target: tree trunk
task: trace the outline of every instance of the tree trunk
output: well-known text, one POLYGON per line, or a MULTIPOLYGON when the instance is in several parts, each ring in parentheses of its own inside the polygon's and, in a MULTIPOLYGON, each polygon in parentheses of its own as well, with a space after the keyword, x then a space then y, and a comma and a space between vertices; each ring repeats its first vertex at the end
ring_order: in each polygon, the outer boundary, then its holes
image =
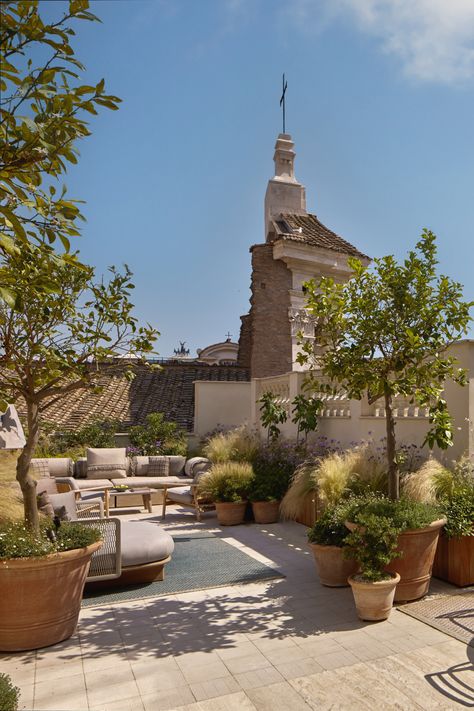
POLYGON ((29 473, 30 463, 39 438, 39 417, 38 406, 34 403, 27 403, 28 434, 26 443, 17 461, 16 478, 21 488, 23 496, 24 512, 26 526, 39 535, 39 517, 36 496, 36 483, 29 473))
POLYGON ((399 477, 398 464, 396 460, 396 450, 395 427, 395 423, 392 410, 392 399, 390 393, 386 389, 384 394, 385 404, 386 430, 387 443, 386 443, 388 467, 388 485, 389 497, 393 500, 399 500, 399 477))

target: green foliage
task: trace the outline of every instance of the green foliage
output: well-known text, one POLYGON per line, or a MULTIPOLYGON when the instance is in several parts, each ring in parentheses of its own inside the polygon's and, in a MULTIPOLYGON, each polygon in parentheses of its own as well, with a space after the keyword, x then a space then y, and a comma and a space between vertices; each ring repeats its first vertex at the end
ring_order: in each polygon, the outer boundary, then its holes
POLYGON ((306 443, 309 432, 317 430, 318 422, 318 416, 323 405, 323 401, 315 396, 306 397, 301 394, 296 396, 292 402, 293 408, 292 413, 293 415, 292 422, 298 425, 297 434, 297 443, 299 439, 300 432, 304 432, 305 437, 304 440, 306 443))
POLYGON ((159 412, 151 413, 146 417, 144 425, 138 425, 131 428, 129 432, 129 437, 133 453, 141 455, 186 455, 187 447, 185 433, 179 429, 176 423, 165 420, 164 414, 159 412))
POLYGON ((361 578, 366 581, 371 582, 381 581, 390 577, 385 571, 385 567, 396 557, 400 555, 397 551, 397 545, 400 529, 395 526, 391 518, 368 512, 360 514, 357 528, 349 534, 345 540, 346 547, 344 555, 355 559, 359 562, 361 569, 361 578))
MULTIPOLYGON (((28 251, 33 244, 49 244, 57 240, 65 250, 64 262, 69 261, 70 238, 79 235, 78 222, 83 218, 78 207, 79 201, 67 197, 65 185, 57 191, 55 184, 65 173, 69 164, 76 164, 78 152, 76 143, 89 135, 88 116, 97 114, 100 108, 117 109, 120 99, 106 93, 104 79, 93 85, 80 84, 81 73, 86 69, 76 57, 71 41, 75 34, 73 26, 76 21, 94 21, 98 19, 88 9, 88 0, 70 0, 68 10, 55 20, 45 21, 42 17, 42 4, 34 0, 15 0, 0 3, 0 61, 2 68, 0 80, 0 139, 2 146, 0 165, 0 252, 9 253, 19 249, 28 251)), ((11 307, 22 293, 10 275, 0 272, 0 295, 11 307)), ((59 284, 51 279, 45 281, 40 273, 35 284, 38 289, 55 289, 59 284)))
POLYGON ((17 711, 20 694, 20 689, 13 685, 10 677, 6 674, 0 673, 0 709, 3 711, 17 711))
POLYGON ((96 419, 77 430, 64 431, 58 430, 53 423, 43 423, 43 428, 35 453, 35 457, 45 457, 68 456, 74 455, 73 459, 83 456, 87 447, 100 448, 115 448, 115 433, 120 431, 121 427, 120 420, 108 418, 103 420, 96 419))
POLYGON ((345 509, 339 506, 332 506, 327 508, 320 516, 312 528, 308 530, 308 538, 309 542, 327 546, 337 546, 341 547, 345 546, 349 532, 345 524, 345 509))
POLYGON ((277 441, 261 445, 252 458, 252 464, 254 472, 254 477, 249 496, 250 501, 280 501, 286 493, 289 487, 291 479, 295 471, 297 464, 296 454, 293 448, 281 442, 277 441))
POLYGON ((218 464, 214 464, 211 469, 207 472, 199 479, 198 490, 199 494, 208 499, 214 502, 238 502, 246 500, 252 485, 253 475, 252 465, 242 462, 226 462, 218 464))
POLYGON ((356 523, 362 523, 363 518, 369 514, 378 517, 388 519, 393 523, 394 527, 401 531, 426 527, 434 521, 442 517, 442 509, 436 504, 419 502, 403 498, 395 501, 376 494, 370 494, 363 496, 350 498, 344 505, 346 520, 356 523))
POLYGON ((354 257, 349 260, 354 276, 346 283, 337 283, 330 277, 306 283, 307 305, 316 322, 316 337, 314 341, 303 341, 299 362, 317 368, 329 383, 318 383, 314 376, 311 387, 320 392, 344 392, 348 398, 361 399, 366 395, 370 404, 383 397, 387 423, 387 454, 391 498, 398 498, 398 467, 396 459, 395 432, 392 406, 394 396, 404 396, 429 410, 430 427, 426 440, 430 447, 436 444, 442 449, 452 445, 453 427, 442 393, 445 380, 449 378, 462 385, 466 384, 466 373, 456 366, 456 360, 445 353, 448 345, 466 334, 471 319, 469 313, 472 304, 462 300, 462 285, 444 276, 436 276, 436 247, 434 234, 425 229, 420 240, 401 265, 391 256, 375 259, 369 269, 354 257), (315 342, 318 347, 317 358, 314 350, 315 342))
POLYGON ((202 454, 214 463, 222 463, 230 461, 251 462, 259 448, 260 444, 258 437, 255 432, 251 431, 246 426, 242 426, 223 432, 218 432, 210 436, 202 448, 202 454))
POLYGON ((282 424, 286 422, 288 416, 284 406, 278 403, 277 398, 271 391, 268 391, 263 394, 259 400, 262 425, 267 429, 267 437, 268 441, 274 441, 280 436, 280 430, 277 424, 282 424))
POLYGON ((447 518, 447 522, 444 528, 444 533, 449 537, 474 536, 474 482, 462 482, 458 480, 454 485, 449 494, 440 500, 440 506, 447 518))
POLYGON ((52 529, 51 521, 41 521, 39 537, 22 523, 16 522, 1 523, 0 528, 0 559, 34 557, 39 557, 59 551, 65 551, 85 547, 100 540, 100 531, 92 527, 86 526, 79 523, 69 522, 62 523, 56 534, 56 539, 54 543, 48 536, 48 532, 52 529))

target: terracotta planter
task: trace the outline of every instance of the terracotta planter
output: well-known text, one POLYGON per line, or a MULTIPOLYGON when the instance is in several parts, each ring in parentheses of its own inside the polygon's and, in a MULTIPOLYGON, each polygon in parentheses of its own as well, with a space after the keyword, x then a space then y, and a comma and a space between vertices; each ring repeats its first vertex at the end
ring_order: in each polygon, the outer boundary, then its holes
POLYGON ((349 576, 349 582, 351 586, 358 615, 361 620, 372 621, 380 621, 388 618, 392 609, 396 587, 400 580, 400 576, 393 572, 390 580, 374 582, 368 582, 357 579, 360 576, 349 576))
POLYGON ((69 638, 76 629, 84 586, 92 554, 102 546, 100 541, 87 547, 58 553, 40 558, 27 558, 0 560, 0 651, 22 651, 49 646, 69 638))
POLYGON ((353 560, 344 558, 343 552, 343 548, 336 546, 322 545, 309 543, 314 557, 321 584, 330 587, 344 587, 349 585, 348 578, 356 573, 359 568, 358 562, 353 560))
POLYGON ((441 579, 461 587, 474 585, 474 536, 464 536, 456 538, 447 538, 442 531, 439 539, 433 566, 433 576, 441 579))
POLYGON ((254 517, 256 523, 261 524, 267 524, 279 522, 279 511, 280 501, 261 501, 259 502, 252 502, 252 509, 254 517))
POLYGON ((395 593, 395 602, 410 601, 418 599, 427 594, 430 582, 435 554, 441 529, 446 524, 446 519, 440 519, 423 528, 403 531, 399 536, 397 549, 401 552, 401 556, 393 560, 385 569, 389 572, 398 573, 401 579, 395 593))
POLYGON ((244 519, 247 502, 239 502, 235 503, 225 502, 216 502, 215 504, 216 508, 218 523, 223 526, 237 525, 243 523, 244 519))

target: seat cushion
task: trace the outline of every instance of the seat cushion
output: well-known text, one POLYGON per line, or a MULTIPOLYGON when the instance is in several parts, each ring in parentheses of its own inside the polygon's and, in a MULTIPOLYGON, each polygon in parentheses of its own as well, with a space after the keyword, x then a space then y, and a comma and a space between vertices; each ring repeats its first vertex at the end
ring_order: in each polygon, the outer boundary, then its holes
POLYGON ((111 489, 113 486, 112 482, 108 479, 98 479, 94 480, 84 479, 77 479, 75 480, 78 490, 87 489, 97 489, 95 490, 111 489))
POLYGON ((159 526, 151 523, 141 522, 120 521, 121 527, 121 536, 122 568, 150 563, 162 560, 168 557, 174 551, 174 542, 171 536, 159 526))
POLYGON ((192 480, 188 478, 171 476, 167 477, 158 477, 137 476, 133 477, 128 477, 125 479, 112 479, 111 481, 114 486, 120 486, 127 485, 134 488, 141 488, 141 487, 153 489, 161 489, 167 486, 176 486, 180 484, 191 484, 192 480))
POLYGON ((194 498, 192 492, 191 486, 187 487, 180 487, 168 489, 167 494, 168 499, 178 503, 189 504, 194 503, 194 498))
POLYGON ((70 491, 65 493, 53 494, 48 494, 49 503, 52 505, 55 514, 59 516, 62 520, 71 521, 77 521, 77 514, 76 499, 74 491, 70 491), (64 509, 64 513, 62 513, 62 509, 64 509))
POLYGON ((127 476, 127 461, 125 448, 88 448, 86 452, 87 460, 87 479, 119 478, 127 476))

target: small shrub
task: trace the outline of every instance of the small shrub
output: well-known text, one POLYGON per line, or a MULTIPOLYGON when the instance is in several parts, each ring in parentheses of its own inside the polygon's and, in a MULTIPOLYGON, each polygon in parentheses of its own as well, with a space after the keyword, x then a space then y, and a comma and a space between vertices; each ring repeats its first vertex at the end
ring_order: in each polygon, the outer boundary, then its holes
POLYGON ((86 447, 101 448, 108 448, 115 447, 115 433, 121 429, 121 421, 116 419, 96 419, 85 425, 81 429, 60 431, 53 423, 45 423, 39 442, 35 450, 35 457, 47 457, 70 456, 75 459, 84 455, 86 447))
POLYGON ((413 501, 405 498, 395 501, 379 495, 372 494, 364 496, 351 498, 344 504, 346 520, 356 523, 361 523, 363 518, 369 514, 377 517, 389 519, 399 531, 425 527, 442 516, 440 505, 413 501))
POLYGON ((23 522, 15 522, 3 523, 0 527, 0 559, 11 558, 41 557, 59 551, 63 551, 86 547, 100 539, 100 531, 95 528, 72 522, 62 523, 56 532, 51 520, 41 522, 39 538, 27 528, 23 522), (54 535, 50 533, 53 529, 54 535))
POLYGON ((223 462, 225 463, 214 464, 211 469, 200 477, 198 487, 198 491, 200 495, 214 502, 238 502, 246 500, 252 484, 253 476, 253 470, 250 464, 242 462, 223 462))
POLYGON ((366 581, 373 582, 389 579, 391 575, 383 570, 391 560, 400 555, 397 551, 397 543, 400 529, 395 526, 391 518, 372 513, 364 513, 359 516, 359 526, 346 537, 345 542, 347 546, 345 556, 354 558, 359 562, 361 569, 360 578, 366 581))
POLYGON ((0 673, 0 707, 1 711, 17 711, 20 693, 20 689, 12 684, 11 678, 7 674, 0 673))
POLYGON ((299 447, 278 440, 267 444, 262 444, 253 456, 252 463, 254 474, 254 478, 249 497, 251 501, 268 501, 281 500, 287 492, 292 477, 303 452, 299 447))
POLYGON ((312 528, 308 530, 308 538, 309 542, 325 546, 336 546, 343 547, 349 534, 348 530, 344 523, 345 519, 344 514, 344 510, 340 507, 328 507, 320 516, 312 528))
POLYGON ((474 536, 474 485, 464 484, 458 485, 448 496, 441 500, 440 505, 447 519, 447 522, 444 528, 444 533, 449 537, 474 536))
POLYGON ((129 435, 130 443, 134 449, 134 453, 147 456, 160 455, 180 455, 185 456, 187 451, 186 435, 183 431, 179 429, 177 423, 166 421, 163 413, 157 412, 147 415, 144 425, 138 425, 130 428, 129 435))

